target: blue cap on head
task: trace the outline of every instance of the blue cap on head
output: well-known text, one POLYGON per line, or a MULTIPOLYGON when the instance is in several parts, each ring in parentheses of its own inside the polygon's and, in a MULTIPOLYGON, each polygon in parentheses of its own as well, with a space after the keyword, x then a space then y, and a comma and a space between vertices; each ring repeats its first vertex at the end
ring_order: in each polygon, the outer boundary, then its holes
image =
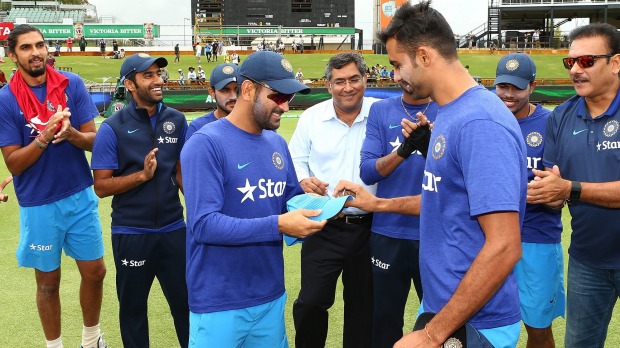
POLYGON ((222 90, 225 86, 231 82, 234 82, 238 80, 238 66, 235 64, 224 63, 216 66, 212 71, 210 77, 210 86, 218 90, 222 90))
POLYGON ((520 89, 525 89, 530 83, 535 81, 536 73, 536 67, 530 56, 524 53, 513 53, 504 56, 498 63, 496 71, 496 78, 493 85, 504 83, 511 84, 520 89))
POLYGON ((145 53, 139 53, 130 56, 126 58, 121 67, 120 74, 121 82, 128 78, 130 78, 136 73, 144 71, 154 64, 156 64, 160 68, 168 66, 168 61, 163 57, 155 58, 145 53))
POLYGON ((261 82, 266 84, 272 89, 280 93, 289 94, 299 93, 306 94, 310 93, 311 89, 302 83, 295 79, 293 68, 291 64, 281 55, 270 51, 259 51, 251 54, 247 57, 239 69, 239 84, 248 79, 257 82, 261 82))

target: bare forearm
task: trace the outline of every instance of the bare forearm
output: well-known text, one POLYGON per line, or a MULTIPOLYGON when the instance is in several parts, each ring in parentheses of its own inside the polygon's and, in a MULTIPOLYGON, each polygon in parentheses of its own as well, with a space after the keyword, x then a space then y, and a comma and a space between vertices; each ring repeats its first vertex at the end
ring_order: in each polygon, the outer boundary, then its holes
POLYGON ((376 169, 381 176, 386 177, 390 175, 405 159, 399 156, 394 152, 390 153, 390 154, 380 158, 376 162, 376 169))
POLYGON ((18 150, 11 151, 10 155, 5 156, 5 160, 7 168, 12 175, 20 175, 34 164, 41 156, 46 150, 38 147, 34 141, 28 145, 17 149, 18 150))
POLYGON ((420 215, 421 201, 421 195, 414 196, 410 196, 400 197, 385 199, 381 198, 377 199, 377 203, 375 212, 383 212, 396 213, 410 215, 420 215))
POLYGON ((92 149, 96 133, 94 132, 80 132, 75 129, 72 133, 71 137, 66 140, 71 143, 71 144, 83 150, 88 151, 92 151, 92 149))
POLYGON ((579 200, 582 201, 600 206, 610 208, 620 208, 620 181, 613 181, 615 182, 597 183, 590 183, 582 182, 582 192, 579 200))
POLYGON ((101 198, 124 193, 139 186, 140 185, 149 180, 144 173, 144 171, 140 171, 128 175, 116 177, 102 178, 95 178, 94 185, 95 194, 101 198))

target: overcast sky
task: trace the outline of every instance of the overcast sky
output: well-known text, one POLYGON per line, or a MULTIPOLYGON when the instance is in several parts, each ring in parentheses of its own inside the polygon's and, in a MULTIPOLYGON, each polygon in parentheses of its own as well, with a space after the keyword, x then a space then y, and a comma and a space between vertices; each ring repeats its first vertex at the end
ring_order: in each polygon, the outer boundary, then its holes
MULTIPOLYGON (((127 23, 135 24, 147 22, 153 22, 162 26, 169 25, 183 26, 184 19, 190 16, 191 0, 152 0, 147 2, 143 1, 113 0, 90 0, 90 3, 97 7, 97 13, 100 17, 105 16, 115 16, 127 23)), ((486 21, 488 0, 434 0, 433 7, 437 9, 444 15, 451 25, 454 32, 460 34, 465 34, 486 21)), ((358 17, 357 21, 372 22, 372 11, 370 7, 374 0, 356 0, 356 4, 369 3, 369 10, 362 13, 370 14, 367 19, 358 17)))
MULTIPOLYGON (((97 7, 97 13, 99 17, 114 16, 129 24, 136 24, 150 22, 161 25, 161 41, 168 41, 172 40, 182 42, 184 38, 188 41, 191 36, 189 21, 183 19, 191 16, 191 4, 190 0, 160 0, 142 1, 120 0, 88 0, 97 7)), ((486 22, 488 0, 434 0, 432 6, 441 12, 450 24, 455 34, 464 35, 486 22)), ((365 46, 371 44, 372 35, 367 34, 373 31, 372 7, 376 0, 355 0, 356 5, 357 27, 364 30, 364 40, 365 46)), ((574 21, 562 27, 563 30, 570 30, 577 24, 585 24, 574 21), (569 25, 573 27, 565 27, 569 25)))

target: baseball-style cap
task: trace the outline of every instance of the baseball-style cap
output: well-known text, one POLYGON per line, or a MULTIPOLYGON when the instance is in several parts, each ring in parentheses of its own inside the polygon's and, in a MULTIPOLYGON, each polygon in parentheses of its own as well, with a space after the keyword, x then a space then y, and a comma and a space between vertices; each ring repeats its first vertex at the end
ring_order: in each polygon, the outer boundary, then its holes
MULTIPOLYGON (((493 346, 486 337, 480 334, 471 324, 467 323, 463 326, 462 326, 448 338, 442 346, 443 347, 460 347, 465 348, 469 347, 484 348, 493 348, 493 346)), ((424 312, 417 319, 414 326, 413 331, 424 330, 427 323, 437 314, 429 312, 424 312)))
POLYGON ((255 82, 264 83, 274 90, 284 94, 290 94, 299 93, 306 94, 310 93, 311 89, 302 83, 295 79, 293 68, 291 64, 282 55, 269 51, 259 51, 251 54, 247 57, 239 69, 239 84, 248 79, 255 82))
POLYGON ((210 86, 214 87, 217 90, 222 90, 228 83, 238 81, 238 66, 235 64, 224 63, 216 66, 212 71, 210 77, 210 86))
MULTIPOLYGON (((287 210, 292 211, 300 209, 316 210, 321 209, 321 213, 317 216, 309 217, 310 220, 319 221, 329 219, 337 215, 344 207, 345 201, 352 199, 352 196, 348 195, 334 198, 327 196, 322 196, 311 193, 307 193, 305 194, 301 194, 293 197, 287 201, 287 210)), ((285 235, 284 238, 286 244, 290 246, 294 244, 303 242, 304 238, 297 238, 285 235)))
POLYGON ((504 56, 498 63, 496 71, 496 78, 494 82, 494 85, 505 83, 511 84, 520 89, 525 89, 531 82, 535 81, 536 73, 536 66, 530 56, 524 53, 513 53, 504 56))
POLYGON ((126 58, 121 67, 120 74, 121 78, 121 82, 128 78, 132 77, 136 73, 144 71, 148 69, 151 65, 156 64, 160 68, 168 66, 168 61, 163 57, 155 58, 145 53, 138 53, 126 58))

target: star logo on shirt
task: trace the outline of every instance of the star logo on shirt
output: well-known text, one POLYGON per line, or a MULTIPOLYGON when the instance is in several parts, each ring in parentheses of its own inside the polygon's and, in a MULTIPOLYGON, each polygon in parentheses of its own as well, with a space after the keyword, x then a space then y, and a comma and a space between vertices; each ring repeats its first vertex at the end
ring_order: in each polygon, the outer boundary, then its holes
POLYGON ((126 259, 122 259, 124 260, 121 260, 123 266, 127 266, 128 265, 128 261, 126 259))
POLYGON ((389 142, 390 145, 394 147, 393 148, 392 152, 396 151, 396 150, 401 144, 399 137, 397 136, 394 142, 389 142))
POLYGON ((37 247, 33 244, 30 244, 29 246, 31 250, 35 250, 36 248, 37 247))
POLYGON ((254 201, 253 192, 256 188, 258 186, 254 186, 250 185, 249 181, 246 177, 246 183, 244 187, 237 188, 240 192, 244 194, 244 196, 241 201, 242 204, 248 198, 254 201))
POLYGON ((160 136, 158 139, 157 139, 160 144, 164 142, 164 138, 160 136))
POLYGON ((597 151, 600 151, 601 149, 602 144, 600 143, 601 142, 597 143, 596 148, 597 146, 597 151))

